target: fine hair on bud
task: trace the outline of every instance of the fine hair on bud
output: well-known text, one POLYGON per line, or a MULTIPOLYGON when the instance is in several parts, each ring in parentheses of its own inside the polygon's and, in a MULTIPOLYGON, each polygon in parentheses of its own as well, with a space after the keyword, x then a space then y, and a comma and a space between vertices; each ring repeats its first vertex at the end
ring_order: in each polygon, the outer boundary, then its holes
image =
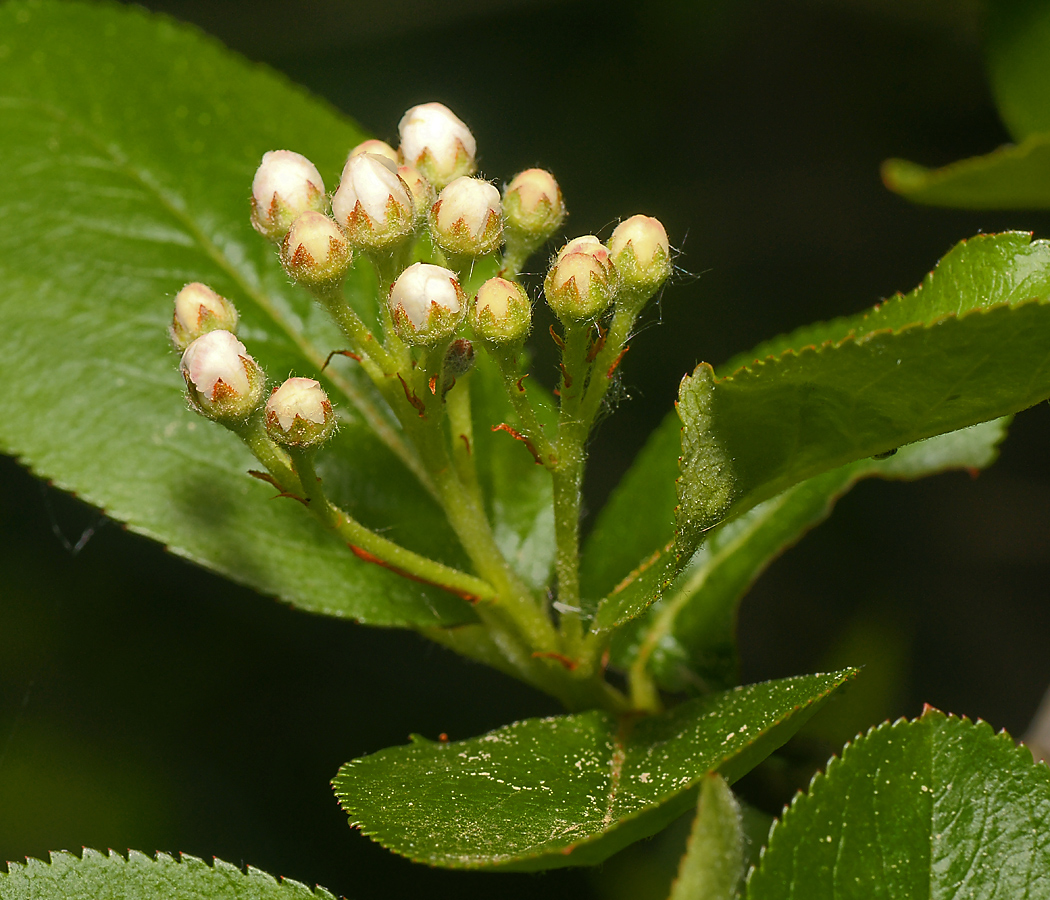
POLYGON ((454 180, 441 191, 430 211, 431 233, 436 243, 447 253, 475 256, 491 253, 500 245, 503 227, 500 193, 491 183, 479 178, 463 176, 454 180))
POLYGON ((278 443, 299 448, 314 447, 326 441, 333 433, 336 427, 336 417, 330 400, 318 381, 303 377, 291 377, 273 390, 265 405, 265 421, 267 430, 271 438, 278 443))
POLYGON ((384 247, 401 241, 414 230, 414 202, 411 190, 398 174, 396 163, 384 156, 371 153, 363 153, 351 157, 345 165, 339 186, 332 200, 333 216, 345 230, 349 241, 356 246, 375 248, 384 247))
POLYGON ((626 285, 655 291, 669 276, 671 269, 670 246, 666 231, 660 221, 655 218, 643 215, 635 215, 620 223, 613 232, 609 242, 610 255, 621 277, 626 285))
POLYGON ((309 210, 323 212, 327 202, 323 180, 313 163, 301 154, 287 150, 278 150, 265 153, 253 179, 251 205, 251 221, 256 230, 275 243, 281 241, 299 216, 309 210))
POLYGON ((377 139, 368 139, 353 147, 348 155, 348 160, 355 156, 367 153, 383 156, 396 164, 398 160, 398 155, 396 150, 384 141, 377 139))
POLYGON ((180 369, 186 382, 188 398, 195 409, 209 418, 228 423, 243 421, 257 408, 261 400, 265 382, 264 372, 247 352, 245 346, 231 333, 222 329, 206 333, 189 344, 181 358, 180 369))
POLYGON ((505 188, 503 198, 503 211, 507 226, 518 230, 539 242, 552 235, 563 222, 566 214, 566 208, 559 185, 550 172, 537 168, 530 168, 519 173, 505 188))
POLYGON ((493 344, 510 344, 522 342, 528 335, 531 325, 531 303, 525 290, 520 284, 497 276, 483 283, 476 296, 472 311, 471 324, 478 338, 493 344))
POLYGON ((204 283, 193 282, 184 286, 175 297, 173 320, 169 333, 176 349, 185 350, 192 341, 211 331, 220 330, 236 333, 239 318, 237 311, 232 302, 221 296, 204 283))
POLYGON ((597 236, 591 235, 583 235, 567 242, 557 253, 556 261, 571 253, 584 253, 593 257, 601 263, 607 266, 610 260, 610 252, 597 236))
POLYGON ((408 344, 431 346, 451 337, 466 312, 466 301, 456 276, 450 269, 427 263, 417 262, 404 270, 391 287, 389 305, 395 328, 399 336, 408 344))
POLYGON ((319 212, 309 211, 300 216, 293 224, 281 245, 281 261, 289 275, 295 280, 307 286, 320 286, 338 283, 345 276, 352 259, 352 252, 344 232, 331 218, 319 212))
POLYGON ((475 138, 465 124, 443 104, 432 102, 411 107, 399 122, 400 145, 399 152, 402 162, 415 167, 439 190, 459 176, 470 175, 475 171, 476 143, 475 138))
POLYGON ((576 251, 560 254, 545 278, 544 289, 548 304, 563 323, 578 323, 596 318, 609 306, 615 296, 615 282, 612 265, 601 261, 598 256, 587 252, 576 251))

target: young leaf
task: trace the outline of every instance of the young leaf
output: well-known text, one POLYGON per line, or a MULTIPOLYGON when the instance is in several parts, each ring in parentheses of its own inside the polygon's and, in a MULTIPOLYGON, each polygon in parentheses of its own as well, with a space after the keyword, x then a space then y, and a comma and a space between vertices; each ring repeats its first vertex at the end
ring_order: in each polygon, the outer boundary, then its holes
POLYGON ((911 201, 928 205, 970 209, 1050 209, 1050 133, 1032 134, 1018 145, 1007 145, 985 155, 958 161, 934 170, 903 159, 889 159, 882 164, 882 178, 887 187, 911 201))
POLYGON ((353 825, 395 853, 438 867, 535 870, 597 863, 628 844, 659 830, 694 803, 694 789, 708 771, 717 771, 734 781, 789 738, 855 670, 751 685, 689 701, 662 715, 620 719, 601 711, 518 722, 477 738, 453 743, 437 743, 415 736, 411 745, 390 748, 345 764, 332 784, 353 825))
MULTIPOLYGON (((360 520, 412 549, 457 566, 466 564, 440 509, 429 497, 415 457, 364 376, 345 358, 318 374, 328 352, 346 345, 337 329, 303 291, 290 286, 271 246, 250 228, 248 200, 254 169, 267 149, 292 148, 310 157, 332 188, 349 148, 365 137, 359 128, 275 74, 231 54, 194 30, 132 6, 45 2, 0 6, 0 26, 8 52, 0 69, 0 148, 10 176, 0 181, 0 212, 8 226, 0 257, 0 446, 38 473, 189 559, 305 609, 381 625, 436 626, 476 620, 464 601, 360 560, 300 507, 244 473, 259 466, 234 437, 187 410, 175 355, 165 338, 174 294, 187 281, 202 280, 237 304, 248 349, 272 376, 319 376, 341 415, 341 429, 332 447, 323 449, 318 468, 332 494, 360 520)), ((520 487, 536 480, 526 452, 501 464, 503 475, 491 479, 496 529, 508 544, 528 540, 547 511, 520 487)), ((364 317, 375 318, 374 277, 359 264, 347 292, 364 317)))
POLYGON ((752 364, 719 379, 705 363, 682 382, 678 406, 684 425, 676 546, 683 560, 698 545, 704 532, 725 518, 745 511, 793 484, 855 460, 884 453, 911 442, 1018 411, 1050 396, 1050 245, 1021 233, 980 236, 956 246, 914 292, 889 300, 866 315, 825 323, 764 345, 752 364))
POLYGON ((49 863, 29 858, 25 864, 9 863, 8 873, 0 873, 0 900, 103 900, 109 898, 124 900, 171 900, 176 897, 197 900, 334 900, 333 895, 319 887, 312 889, 290 879, 278 881, 268 874, 249 866, 246 871, 217 859, 210 865, 192 856, 182 855, 177 859, 161 852, 154 858, 130 850, 127 860, 112 850, 107 855, 85 848, 82 859, 67 852, 52 852, 49 863))
POLYGON ((999 419, 909 445, 885 460, 864 459, 816 477, 795 486, 712 530, 685 570, 644 615, 614 640, 612 662, 622 668, 630 667, 642 652, 648 669, 660 687, 672 691, 726 687, 736 682, 737 668, 735 632, 736 613, 739 602, 756 578, 776 557, 829 515, 836 501, 862 478, 877 477, 893 480, 912 480, 950 469, 979 470, 993 463, 1006 432, 1007 419, 999 419))
POLYGON ((674 883, 668 900, 734 900, 737 896, 737 889, 743 875, 744 839, 740 808, 724 779, 716 773, 710 773, 701 784, 696 815, 686 852, 681 861, 678 876, 674 883))
POLYGON ((829 900, 843 898, 885 898, 970 897, 991 900, 1050 896, 1050 846, 1044 826, 1050 816, 1050 771, 1004 733, 995 734, 987 723, 954 718, 929 708, 920 719, 881 725, 851 744, 815 778, 807 795, 798 795, 774 827, 759 866, 751 873, 747 890, 748 900, 829 900))

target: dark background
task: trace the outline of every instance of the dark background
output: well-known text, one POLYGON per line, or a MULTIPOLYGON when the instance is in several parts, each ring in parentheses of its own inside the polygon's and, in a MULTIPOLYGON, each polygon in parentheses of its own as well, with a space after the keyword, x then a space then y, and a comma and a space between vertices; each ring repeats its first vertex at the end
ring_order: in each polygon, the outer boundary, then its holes
MULTIPOLYGON (((568 233, 609 232, 616 218, 640 211, 660 217, 680 251, 679 271, 625 361, 629 398, 599 430, 587 487, 588 506, 595 510, 674 399, 679 377, 701 359, 717 363, 762 339, 811 320, 860 310, 895 291, 911 289, 955 241, 976 232, 1016 228, 1050 233, 1047 214, 955 212, 912 207, 881 187, 878 163, 896 154, 934 165, 988 150, 1007 140, 983 77, 980 6, 946 0, 738 0, 734 2, 397 2, 227 3, 170 1, 150 5, 203 26, 246 56, 281 69, 395 144, 397 118, 412 103, 441 99, 467 120, 478 140, 483 174, 500 179, 538 163, 557 173, 571 210, 568 233)), ((0 460, 0 858, 11 859, 79 846, 177 850, 254 865, 364 900, 421 893, 428 897, 627 896, 631 864, 526 877, 433 871, 399 860, 348 829, 327 784, 341 762, 420 733, 468 737, 516 718, 557 711, 550 701, 493 672, 466 663, 412 635, 368 629, 294 612, 175 559, 0 460), (94 525, 98 530, 77 555, 67 547, 94 525)), ((746 681, 797 674, 840 663, 867 666, 851 697, 819 719, 785 759, 744 785, 748 798, 774 812, 820 754, 881 718, 917 714, 924 702, 1022 734, 1050 680, 1050 466, 1050 408, 1045 404, 1018 416, 999 463, 977 479, 954 473, 913 485, 864 483, 840 503, 832 522, 807 537, 762 577, 741 610, 741 641, 746 681)), ((553 358, 540 340, 538 374, 549 376, 553 358)))

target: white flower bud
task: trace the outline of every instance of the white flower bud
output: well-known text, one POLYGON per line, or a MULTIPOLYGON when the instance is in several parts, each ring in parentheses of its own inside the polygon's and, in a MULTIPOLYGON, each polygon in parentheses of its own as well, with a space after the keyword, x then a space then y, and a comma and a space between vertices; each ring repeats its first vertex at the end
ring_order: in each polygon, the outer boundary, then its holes
POLYGON ((609 306, 615 294, 615 283, 612 266, 602 263, 598 257, 586 252, 568 252, 560 255, 546 276, 544 288, 548 303, 557 316, 565 323, 576 323, 597 317, 609 306))
POLYGON ((345 234, 331 218, 319 212, 309 211, 301 215, 295 222, 282 243, 280 254, 282 263, 291 277, 307 286, 315 286, 335 283, 342 279, 349 267, 352 255, 345 234))
POLYGON ((669 275, 671 270, 669 241, 664 227, 657 219, 641 215, 635 215, 620 223, 614 231, 609 242, 609 252, 621 278, 626 285, 645 291, 651 296, 669 275))
POLYGON ((399 123, 400 155, 403 163, 417 167, 439 190, 457 177, 475 172, 476 141, 467 126, 443 104, 432 102, 413 107, 406 112, 399 123))
POLYGON ((310 160, 300 154, 286 150, 266 152, 253 180, 251 207, 251 221, 256 230, 272 241, 280 241, 297 218, 306 210, 323 211, 326 203, 325 188, 319 172, 310 160))
POLYGON ((555 232, 565 218, 566 209, 560 188, 551 173, 538 168, 532 168, 519 173, 504 190, 503 211, 508 226, 517 229, 532 238, 538 244, 555 232))
POLYGON ((503 228, 500 196, 498 190, 490 183, 482 179, 463 176, 454 180, 441 191, 430 212, 431 232, 437 244, 447 253, 478 256, 492 252, 499 246, 503 228))
POLYGON ((397 170, 399 176, 409 188, 413 198, 416 220, 418 221, 426 217, 436 198, 436 193, 432 184, 415 167, 408 165, 400 165, 397 170))
POLYGON ((365 153, 351 156, 344 168, 339 187, 332 201, 333 216, 347 231, 348 238, 354 245, 374 248, 387 246, 400 241, 412 231, 414 220, 414 202, 410 189, 398 175, 396 163, 378 154, 365 153))
POLYGON ((208 286, 198 282, 194 282, 184 286, 175 297, 173 322, 169 332, 173 342, 178 349, 185 350, 191 342, 208 332, 216 330, 235 332, 238 322, 238 312, 229 300, 219 295, 208 286))
POLYGON ((404 270, 391 287, 389 305, 397 332, 408 344, 433 345, 451 336, 465 313, 465 298, 455 274, 448 269, 427 263, 417 262, 404 270))
POLYGON ((327 440, 335 430, 336 420, 332 405, 318 381, 302 377, 292 377, 276 388, 266 402, 265 411, 266 428, 272 439, 278 443, 303 448, 315 446, 327 440))
POLYGON ((519 284, 500 277, 495 277, 484 282, 478 291, 473 309, 472 324, 478 337, 491 343, 502 344, 523 341, 531 328, 531 303, 523 287, 519 284))
POLYGON ((247 353, 245 346, 229 331, 218 330, 209 332, 190 343, 181 358, 180 369, 186 382, 189 400, 196 410, 207 417, 224 422, 244 421, 260 404, 266 377, 261 369, 247 353))
POLYGON ((348 156, 348 161, 355 156, 367 153, 380 155, 392 161, 396 164, 398 160, 397 151, 384 141, 376 139, 369 139, 355 146, 350 152, 348 156))
POLYGON ((609 251, 595 235, 585 235, 572 239, 557 253, 557 260, 570 253, 585 253, 592 256, 604 265, 608 265, 610 258, 609 251))

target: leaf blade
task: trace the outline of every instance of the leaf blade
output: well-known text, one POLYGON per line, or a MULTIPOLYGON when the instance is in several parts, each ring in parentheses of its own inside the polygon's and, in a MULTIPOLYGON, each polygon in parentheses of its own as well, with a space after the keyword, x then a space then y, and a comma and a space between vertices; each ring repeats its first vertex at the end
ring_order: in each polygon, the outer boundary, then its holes
POLYGON ((854 673, 849 671, 754 685, 690 701, 663 715, 639 719, 624 731, 622 722, 601 711, 515 723, 473 740, 438 744, 417 737, 411 745, 390 748, 345 764, 332 784, 353 825, 394 852, 415 860, 450 868, 494 868, 525 871, 597 863, 633 841, 655 832, 694 803, 691 791, 708 771, 716 769, 734 781, 784 741, 854 673))
POLYGON ((713 773, 704 778, 699 794, 696 815, 686 850, 668 900, 734 900, 743 874, 744 836, 740 808, 732 792, 721 776, 713 773))

